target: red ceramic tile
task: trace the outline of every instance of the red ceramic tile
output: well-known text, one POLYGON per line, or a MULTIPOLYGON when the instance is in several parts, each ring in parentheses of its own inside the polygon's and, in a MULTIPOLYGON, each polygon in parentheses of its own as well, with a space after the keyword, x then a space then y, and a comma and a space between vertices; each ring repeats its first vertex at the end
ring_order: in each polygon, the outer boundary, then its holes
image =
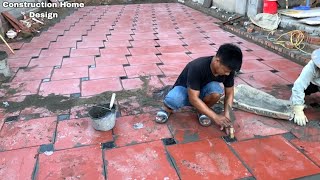
POLYGON ((273 73, 269 71, 264 71, 266 72, 259 72, 243 74, 240 74, 239 77, 250 85, 256 88, 260 88, 265 87, 276 85, 284 85, 289 84, 291 83, 273 73))
POLYGON ((179 76, 167 76, 169 77, 160 78, 160 79, 166 87, 167 84, 168 85, 173 85, 176 81, 178 77, 179 76))
POLYGON ((143 55, 131 56, 127 57, 128 61, 129 61, 130 65, 145 64, 154 64, 159 63, 161 62, 157 56, 153 54, 149 54, 151 55, 143 55))
POLYGON ((90 79, 100 79, 104 78, 117 77, 126 76, 126 74, 122 65, 115 65, 113 66, 101 67, 101 66, 94 68, 89 68, 89 75, 90 79))
POLYGON ((97 34, 88 33, 88 36, 83 36, 82 38, 83 40, 81 41, 107 41, 106 33, 110 33, 109 32, 105 32, 103 33, 95 33, 97 34))
POLYGON ((78 79, 84 77, 88 77, 88 67, 73 67, 67 68, 69 67, 64 68, 64 67, 60 69, 54 69, 54 71, 51 80, 57 80, 74 79, 78 79))
POLYGON ((108 42, 104 42, 104 44, 106 48, 115 47, 127 47, 131 46, 130 42, 128 41, 106 41, 108 42))
POLYGON ((252 175, 248 171, 242 164, 238 158, 233 154, 223 140, 215 138, 213 139, 208 139, 197 142, 190 143, 184 144, 178 144, 167 147, 168 151, 175 161, 180 174, 180 179, 239 179, 247 177, 252 175))
POLYGON ((257 60, 252 60, 250 61, 244 61, 242 64, 241 71, 244 73, 250 73, 255 72, 268 71, 274 69, 270 67, 257 60))
POLYGON ((274 136, 267 138, 250 140, 236 143, 233 143, 232 146, 234 148, 241 158, 249 167, 252 171, 253 175, 258 179, 293 179, 319 173, 320 169, 302 154, 283 138, 280 136, 274 136))
POLYGON ((165 154, 165 149, 160 140, 153 142, 115 149, 107 150, 104 157, 107 162, 106 170, 108 168, 107 179, 179 179, 173 166, 170 165, 170 163, 165 154), (118 155, 121 154, 121 156, 118 155))
POLYGON ((0 135, 1 142, 0 140, 0 150, 9 150, 22 148, 29 147, 38 146, 42 144, 47 144, 52 143, 53 139, 54 132, 56 127, 56 117, 46 117, 48 118, 32 119, 34 120, 24 121, 8 122, 4 124, 1 130, 0 135))
POLYGON ((9 55, 9 58, 16 58, 31 57, 35 57, 39 56, 41 49, 33 49, 31 50, 19 50, 15 51, 15 54, 14 55, 12 54, 9 55))
POLYGON ((284 127, 286 129, 296 136, 298 138, 304 140, 312 140, 309 138, 314 137, 318 137, 317 141, 320 141, 320 126, 318 122, 316 120, 320 120, 318 118, 315 120, 312 119, 308 116, 307 110, 305 110, 306 115, 309 119, 309 121, 306 126, 301 127, 301 126, 296 125, 293 121, 279 121, 284 127))
POLYGON ((134 33, 136 34, 132 35, 132 38, 135 40, 133 41, 138 40, 153 40, 158 38, 152 33, 134 33))
POLYGON ((303 67, 300 65, 294 62, 287 60, 265 60, 267 61, 263 61, 261 62, 279 71, 281 71, 289 69, 296 69, 297 71, 301 71, 303 67))
POLYGON ((129 51, 132 53, 130 54, 134 56, 145 55, 151 55, 159 53, 160 52, 156 49, 158 48, 152 47, 132 47, 134 48, 130 48, 129 51))
POLYGON ((170 46, 163 46, 156 48, 162 53, 184 53, 189 51, 184 47, 181 45, 172 45, 170 46))
POLYGON ((70 41, 56 42, 52 42, 49 47, 50 49, 54 49, 67 48, 76 48, 76 44, 77 42, 72 40, 70 41))
POLYGON ((103 49, 100 50, 101 56, 117 55, 130 55, 130 52, 127 47, 105 47, 107 48, 103 49))
POLYGON ((161 46, 167 46, 180 45, 184 45, 185 43, 179 39, 172 39, 170 40, 157 40, 156 42, 161 46))
POLYGON ((92 106, 92 104, 84 104, 86 105, 73 106, 70 111, 70 119, 77 119, 82 118, 89 117, 88 112, 92 106))
POLYGON ((18 67, 27 67, 31 59, 30 57, 26 57, 24 58, 20 58, 10 59, 9 57, 8 62, 10 68, 16 67, 20 68, 18 67))
POLYGON ((78 35, 70 35, 68 36, 58 36, 57 41, 57 42, 72 41, 81 41, 82 40, 82 36, 78 35))
MULTIPOLYGON (((199 45, 208 45, 212 43, 212 42, 205 38, 196 38, 194 39, 190 38, 189 38, 182 39, 183 42, 188 45, 192 45, 193 47, 199 45)), ((188 47, 187 45, 186 49, 188 47)))
POLYGON ((23 47, 24 42, 11 42, 13 43, 8 43, 11 48, 15 50, 17 49, 21 49, 22 45, 23 47))
POLYGON ((170 132, 168 128, 165 124, 157 124, 154 120, 154 115, 148 114, 140 114, 142 115, 129 116, 121 117, 117 119, 115 129, 114 127, 113 131, 115 135, 115 144, 118 146, 123 146, 131 144, 141 143, 146 142, 158 140, 165 138, 170 138, 171 136, 170 132))
POLYGON ((177 142, 180 143, 185 143, 190 142, 197 141, 210 138, 220 137, 225 135, 225 133, 215 126, 205 127, 201 126, 198 121, 197 115, 194 113, 189 112, 185 112, 183 113, 173 113, 170 117, 168 122, 168 126, 177 142))
POLYGON ((274 135, 278 134, 282 134, 287 132, 289 131, 278 122, 282 120, 277 120, 267 117, 261 116, 251 113, 246 112, 239 110, 238 111, 234 111, 236 119, 234 123, 235 133, 235 137, 239 140, 249 139, 257 137, 274 135))
POLYGON ((95 58, 96 64, 97 67, 104 66, 121 65, 125 64, 129 64, 126 57, 124 56, 126 55, 106 55, 108 56, 103 56, 95 58))
POLYGON ((45 107, 36 107, 33 106, 23 109, 19 115, 19 120, 26 121, 32 119, 47 117, 51 117, 56 116, 60 114, 67 114, 69 110, 57 110, 54 112, 52 112, 45 107))
POLYGON ((87 56, 93 56, 100 55, 100 53, 99 48, 87 48, 83 49, 72 49, 70 55, 70 57, 74 57, 87 56))
POLYGON ((122 99, 118 101, 120 110, 122 116, 134 115, 141 114, 141 107, 138 101, 137 97, 133 96, 131 97, 127 97, 129 98, 122 99))
POLYGON ((130 43, 132 47, 153 47, 158 45, 158 43, 154 40, 133 40, 135 41, 131 41, 130 43))
POLYGON ((41 81, 42 80, 35 80, 34 81, 16 82, 12 82, 10 85, 10 87, 11 89, 15 89, 16 92, 13 94, 16 96, 24 96, 33 94, 37 94, 41 81))
POLYGON ((77 42, 77 47, 78 49, 81 48, 79 49, 84 48, 95 48, 104 47, 104 44, 102 40, 98 41, 89 41, 77 42))
POLYGON ((247 86, 247 83, 240 78, 239 77, 235 77, 234 82, 234 86, 236 87, 238 85, 242 84, 246 84, 247 86))
POLYGON ((253 43, 247 42, 245 42, 241 45, 247 47, 248 49, 255 50, 266 50, 260 46, 253 43))
POLYGON ((77 119, 67 120, 59 122, 57 130, 57 135, 55 143, 55 149, 63 149, 76 147, 86 145, 90 145, 103 143, 113 141, 112 133, 111 129, 110 131, 99 131, 95 130, 92 126, 92 120, 89 118, 84 118, 80 119, 77 119))
POLYGON ((177 39, 181 38, 181 36, 175 32, 171 33, 165 33, 161 32, 161 31, 160 29, 158 34, 155 35, 160 39, 158 40, 166 40, 177 39))
POLYGON ((88 147, 83 147, 65 150, 58 151, 54 151, 52 155, 48 156, 44 154, 39 154, 39 168, 37 176, 37 179, 46 179, 50 180, 57 179, 91 179, 102 180, 104 179, 102 155, 102 150, 97 146, 86 146, 88 147))
POLYGON ((180 75, 180 74, 187 64, 188 63, 178 63, 180 64, 176 64, 160 65, 158 66, 161 70, 166 76, 175 76, 180 75))
POLYGON ((70 48, 62 48, 60 49, 52 49, 42 50, 40 54, 39 58, 44 57, 56 56, 59 57, 68 56, 70 53, 70 48))
POLYGON ((128 90, 139 89, 143 87, 143 81, 139 78, 134 78, 132 79, 125 79, 121 80, 123 88, 125 89, 123 90, 128 90))
POLYGON ((128 76, 128 77, 132 78, 134 77, 145 76, 152 75, 150 76, 157 75, 162 75, 162 73, 158 67, 158 66, 154 64, 149 64, 151 65, 141 65, 129 66, 125 67, 125 70, 128 76))
POLYGON ((295 139, 291 141, 297 148, 305 154, 314 162, 319 166, 320 166, 320 154, 319 156, 320 148, 320 140, 318 137, 318 141, 305 140, 295 139))
POLYGON ((0 152, 1 159, 0 160, 1 167, 0 170, 0 176, 4 179, 13 179, 11 180, 18 179, 32 179, 33 171, 34 168, 36 163, 36 159, 35 157, 37 153, 37 148, 26 148, 24 149, 14 150, 12 151, 0 152))
POLYGON ((84 66, 95 65, 95 63, 94 56, 81 56, 83 57, 78 57, 64 58, 62 63, 62 67, 65 68, 65 67, 69 67, 84 66))
POLYGON ((75 93, 80 93, 80 80, 78 79, 69 79, 67 80, 53 81, 47 82, 43 82, 40 87, 39 94, 43 96, 47 96, 51 94, 60 95, 67 95, 75 93))
POLYGON ((82 96, 90 96, 95 95, 108 91, 121 91, 122 89, 122 87, 119 78, 109 78, 105 79, 100 79, 96 80, 84 81, 82 82, 81 93, 82 96))
POLYGON ((279 59, 283 57, 279 55, 270 51, 266 50, 255 50, 251 52, 254 55, 258 56, 258 57, 267 61, 268 60, 275 59, 279 59))
POLYGON ((276 73, 277 75, 293 84, 299 76, 301 72, 301 70, 299 69, 285 69, 287 70, 282 70, 276 73))
POLYGON ((193 54, 189 54, 189 56, 190 56, 192 60, 202 57, 213 56, 215 56, 215 52, 208 52, 206 53, 201 53, 193 54))
POLYGON ((12 80, 15 82, 20 82, 27 81, 38 80, 46 78, 50 78, 51 74, 53 68, 51 67, 47 67, 39 68, 35 67, 31 67, 29 68, 23 69, 19 69, 19 70, 16 75, 14 79, 12 80))
POLYGON ((190 52, 194 54, 199 53, 212 53, 216 54, 214 53, 218 50, 217 49, 209 45, 204 45, 194 44, 190 44, 187 46, 186 47, 190 52))
POLYGON ((31 60, 28 66, 31 67, 51 67, 61 65, 62 61, 62 56, 58 57, 60 56, 54 56, 50 57, 45 57, 34 59, 31 60))
POLYGON ((36 49, 48 48, 50 43, 50 40, 46 40, 44 41, 38 42, 24 43, 25 44, 21 47, 25 50, 29 50, 36 49))
POLYGON ((191 59, 187 54, 183 53, 162 53, 162 54, 158 56, 161 61, 165 64, 170 64, 183 63, 190 62, 191 60, 191 59))
POLYGON ((110 36, 107 36, 108 40, 111 41, 126 41, 134 39, 128 34, 124 34, 114 35, 114 34, 110 36))

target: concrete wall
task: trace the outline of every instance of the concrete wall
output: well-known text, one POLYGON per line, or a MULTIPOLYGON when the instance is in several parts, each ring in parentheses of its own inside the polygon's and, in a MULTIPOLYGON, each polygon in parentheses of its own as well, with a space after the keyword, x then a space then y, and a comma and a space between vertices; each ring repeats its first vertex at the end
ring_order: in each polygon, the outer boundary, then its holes
POLYGON ((222 9, 227 11, 230 12, 235 12, 235 8, 236 0, 213 0, 213 6, 215 6, 222 9))
MULTIPOLYGON (((17 18, 18 18, 22 17, 21 12, 23 12, 34 11, 38 9, 26 8, 4 8, 2 4, 4 1, 11 2, 24 2, 22 1, 31 2, 41 2, 46 0, 25 0, 21 1, 17 0, 0 0, 0 12, 7 11, 12 15, 17 18)), ((3 34, 8 30, 9 26, 8 22, 4 19, 2 15, 0 15, 0 33, 3 34)))

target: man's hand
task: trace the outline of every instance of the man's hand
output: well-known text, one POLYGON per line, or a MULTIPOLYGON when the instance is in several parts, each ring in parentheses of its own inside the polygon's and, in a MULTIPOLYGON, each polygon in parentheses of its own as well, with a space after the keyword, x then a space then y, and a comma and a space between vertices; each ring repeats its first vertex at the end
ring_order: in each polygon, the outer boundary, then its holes
POLYGON ((303 108, 304 110, 304 105, 296 105, 294 106, 293 107, 294 116, 293 120, 294 118, 294 123, 295 123, 301 126, 305 126, 308 121, 308 120, 304 113, 303 108))
POLYGON ((216 123, 222 127, 222 129, 225 128, 230 127, 232 125, 230 119, 229 119, 225 116, 221 115, 217 115, 217 117, 213 119, 215 122, 216 123))

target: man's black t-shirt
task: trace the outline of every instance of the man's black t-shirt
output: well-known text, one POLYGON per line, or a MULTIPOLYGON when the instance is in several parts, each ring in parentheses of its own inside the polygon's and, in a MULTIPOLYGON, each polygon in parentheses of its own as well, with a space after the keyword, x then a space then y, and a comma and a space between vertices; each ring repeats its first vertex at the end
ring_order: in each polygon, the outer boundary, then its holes
POLYGON ((211 70, 210 65, 213 60, 213 56, 208 56, 210 57, 204 57, 198 58, 188 63, 182 72, 179 76, 174 85, 175 86, 181 86, 188 87, 194 90, 198 90, 200 91, 204 86, 210 82, 214 81, 223 83, 225 87, 232 87, 234 84, 234 77, 235 73, 233 71, 227 76, 224 75, 220 76, 214 76, 211 70))

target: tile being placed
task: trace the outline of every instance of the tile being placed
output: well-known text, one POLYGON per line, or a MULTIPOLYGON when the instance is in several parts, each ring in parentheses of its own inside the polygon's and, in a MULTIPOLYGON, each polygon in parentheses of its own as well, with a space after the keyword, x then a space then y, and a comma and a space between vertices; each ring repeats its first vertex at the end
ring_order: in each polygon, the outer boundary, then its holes
POLYGON ((113 141, 112 131, 98 131, 93 128, 92 123, 93 123, 91 119, 89 118, 84 118, 80 119, 75 119, 63 121, 59 122, 57 129, 56 141, 55 144, 55 149, 64 149, 77 147, 87 145, 91 145, 95 144, 98 145, 101 143, 109 142, 113 141))
POLYGON ((38 146, 42 144, 47 144, 52 143, 57 121, 56 117, 45 117, 47 118, 42 118, 25 121, 8 122, 4 124, 1 130, 0 135, 0 150, 9 150, 22 148, 29 147, 38 146))
POLYGON ((36 162, 37 147, 33 147, 35 148, 27 148, 10 151, 2 152, 0 152, 1 159, 0 160, 0 173, 1 179, 13 180, 18 179, 32 179, 33 172, 36 162))
POLYGON ((239 142, 231 144, 231 145, 244 162, 246 163, 251 170, 254 176, 258 179, 294 179, 320 173, 320 168, 318 167, 288 142, 284 138, 280 136, 270 136, 272 137, 251 140, 239 142))
POLYGON ((171 136, 170 132, 168 128, 165 124, 158 124, 153 120, 154 116, 155 115, 147 114, 139 114, 141 115, 129 116, 124 116, 117 119, 115 129, 114 127, 113 131, 115 135, 115 144, 118 146, 123 146, 130 145, 152 141, 159 140, 165 138, 171 138, 171 136))
POLYGON ((58 151, 54 151, 52 155, 49 156, 44 154, 39 154, 39 167, 37 175, 37 179, 76 179, 80 178, 87 179, 104 180, 103 170, 102 151, 98 145, 94 146, 89 146, 58 151))
POLYGON ((213 139, 208 139, 190 143, 184 144, 179 144, 168 146, 167 148, 176 165, 179 170, 180 178, 183 179, 239 179, 247 177, 252 175, 248 171, 242 164, 239 159, 235 156, 222 139, 215 138, 213 139))
POLYGON ((168 122, 168 126, 174 137, 178 144, 179 143, 185 143, 197 141, 210 138, 221 137, 225 135, 224 131, 219 130, 219 128, 214 125, 208 127, 204 127, 199 124, 197 115, 195 113, 189 112, 184 112, 182 113, 173 113, 170 117, 168 122))
POLYGON ((179 179, 174 168, 168 160, 164 146, 160 140, 152 142, 130 146, 113 149, 105 151, 105 155, 104 158, 106 162, 106 168, 108 171, 107 175, 107 179, 179 179))

